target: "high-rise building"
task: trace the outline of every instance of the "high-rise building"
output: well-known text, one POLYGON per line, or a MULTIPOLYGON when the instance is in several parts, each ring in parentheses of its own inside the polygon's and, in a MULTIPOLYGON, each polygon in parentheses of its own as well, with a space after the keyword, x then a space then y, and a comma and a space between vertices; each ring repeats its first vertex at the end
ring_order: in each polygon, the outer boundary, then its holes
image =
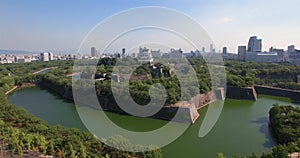
POLYGON ((293 45, 289 46, 288 47, 288 52, 295 52, 295 46, 293 45))
POLYGON ((238 56, 239 60, 244 61, 245 61, 246 50, 246 46, 238 46, 238 56))
POLYGON ((215 53, 214 45, 212 44, 210 44, 210 53, 215 53))
POLYGON ((126 49, 124 48, 122 48, 122 58, 124 58, 126 53, 126 49))
POLYGON ((51 53, 45 52, 44 52, 40 54, 40 60, 43 61, 50 61, 50 59, 49 54, 51 53))
POLYGON ((54 56, 53 53, 49 52, 49 61, 54 60, 54 56))
POLYGON ((225 54, 227 54, 227 47, 223 47, 222 53, 225 54))
POLYGON ((205 47, 202 47, 202 53, 205 53, 205 47))
POLYGON ((97 51, 95 47, 91 47, 91 55, 92 57, 96 57, 97 55, 97 51))
POLYGON ((250 38, 248 44, 248 52, 261 52, 262 50, 262 39, 258 39, 257 36, 253 36, 251 37, 250 38))

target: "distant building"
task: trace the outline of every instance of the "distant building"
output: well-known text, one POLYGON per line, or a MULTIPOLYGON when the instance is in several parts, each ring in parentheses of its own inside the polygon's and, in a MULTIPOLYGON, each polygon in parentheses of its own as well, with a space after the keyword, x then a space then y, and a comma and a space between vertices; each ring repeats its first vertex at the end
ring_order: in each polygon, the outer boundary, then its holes
POLYGON ((269 50, 270 53, 277 53, 277 57, 279 62, 286 62, 288 58, 286 52, 285 53, 284 49, 278 49, 271 47, 269 50))
POLYGON ((151 53, 149 49, 145 47, 143 48, 140 47, 139 52, 137 56, 138 61, 143 62, 153 62, 153 59, 151 53))
POLYGON ((114 58, 121 58, 121 54, 118 52, 114 54, 114 58))
POLYGON ((163 53, 162 56, 163 59, 167 59, 170 58, 170 53, 163 53))
POLYGON ((278 62, 278 56, 277 52, 264 52, 262 53, 257 53, 257 56, 255 61, 258 62, 268 62, 272 63, 274 62, 278 62))
POLYGON ((44 52, 40 54, 40 61, 50 61, 49 53, 48 52, 44 52))
POLYGON ((97 55, 97 51, 95 47, 91 47, 91 57, 96 57, 97 55))
POLYGON ((54 60, 54 56, 53 53, 49 52, 49 61, 50 61, 54 60))
POLYGON ((245 61, 256 61, 257 53, 258 52, 246 52, 245 57, 245 61))
MULTIPOLYGON (((190 55, 191 53, 190 57, 200 57, 203 55, 201 54, 205 52, 201 52, 198 50, 194 50, 196 51, 191 51, 190 55)), ((187 54, 186 57, 188 57, 187 54)))
POLYGON ((245 61, 245 56, 247 51, 246 50, 246 46, 238 46, 238 59, 241 61, 245 61))
POLYGON ((288 45, 288 52, 295 52, 295 50, 296 50, 294 45, 290 45, 289 47, 288 45))
POLYGON ((238 60, 238 54, 230 53, 223 53, 221 54, 223 59, 228 60, 238 60))
POLYGON ((215 53, 214 45, 212 44, 210 44, 210 53, 215 53))
POLYGON ((122 48, 122 58, 125 58, 126 54, 126 49, 124 48, 122 48))
POLYGON ((288 57, 288 61, 293 64, 300 64, 300 50, 296 50, 294 45, 290 45, 292 46, 288 46, 288 50, 287 53, 288 57))
POLYGON ((245 56, 245 61, 260 62, 278 62, 278 56, 277 52, 247 52, 245 56))
POLYGON ((25 57, 21 55, 19 55, 15 57, 15 62, 18 63, 25 63, 25 57))
POLYGON ((157 51, 151 50, 151 54, 154 59, 158 59, 162 57, 162 54, 160 50, 155 50, 157 51))
POLYGON ((251 37, 250 38, 248 44, 248 52, 261 52, 262 50, 262 40, 257 38, 257 36, 253 36, 251 37))
POLYGON ((222 53, 225 54, 229 53, 227 51, 227 47, 223 47, 222 53))
POLYGON ((202 47, 202 53, 205 53, 205 47, 202 47))
MULTIPOLYGON (((50 61, 55 60, 54 55, 53 53, 49 52, 42 52, 44 53, 40 53, 39 60, 42 61, 50 61)), ((33 58, 32 61, 33 61, 37 60, 33 58)))
POLYGON ((136 53, 132 53, 131 56, 132 58, 136 58, 137 56, 137 54, 136 53))
POLYGON ((180 58, 183 58, 183 51, 180 49, 173 49, 173 47, 170 51, 170 58, 178 58, 176 59, 180 58))

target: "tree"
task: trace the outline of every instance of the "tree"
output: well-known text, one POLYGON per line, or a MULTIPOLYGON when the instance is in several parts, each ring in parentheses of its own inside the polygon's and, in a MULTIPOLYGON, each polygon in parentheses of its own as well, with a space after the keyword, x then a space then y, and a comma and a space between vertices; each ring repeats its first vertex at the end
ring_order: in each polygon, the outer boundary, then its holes
POLYGON ((286 146, 279 145, 275 147, 272 149, 272 156, 275 158, 288 158, 288 152, 286 148, 284 147, 286 146))

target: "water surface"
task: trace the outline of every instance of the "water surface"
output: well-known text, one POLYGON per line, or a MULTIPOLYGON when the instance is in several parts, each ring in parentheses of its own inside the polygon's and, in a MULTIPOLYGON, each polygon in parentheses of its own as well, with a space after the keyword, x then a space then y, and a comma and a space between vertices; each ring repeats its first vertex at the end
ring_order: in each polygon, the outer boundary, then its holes
MULTIPOLYGON (((212 130, 205 137, 201 138, 198 137, 198 133, 207 108, 199 109, 200 118, 186 130, 184 134, 175 141, 162 149, 163 151, 164 157, 171 158, 179 157, 200 158, 210 158, 217 157, 217 153, 221 152, 229 157, 233 155, 248 155, 254 152, 259 154, 263 152, 268 152, 276 143, 271 134, 268 124, 268 112, 272 105, 276 103, 287 105, 291 105, 291 99, 287 98, 261 95, 259 95, 257 101, 251 101, 226 99, 222 113, 218 121, 212 130)), ((25 108, 32 114, 44 120, 52 125, 62 125, 66 127, 74 127, 82 130, 86 130, 78 115, 74 104, 66 101, 48 92, 37 87, 24 89, 15 92, 9 96, 10 103, 25 108)), ((122 115, 106 112, 110 119, 116 122, 122 126, 135 131, 145 131, 162 126, 167 122, 162 120, 147 118, 139 118, 131 116, 122 115)), ((93 109, 85 108, 90 115, 97 115, 93 109)))

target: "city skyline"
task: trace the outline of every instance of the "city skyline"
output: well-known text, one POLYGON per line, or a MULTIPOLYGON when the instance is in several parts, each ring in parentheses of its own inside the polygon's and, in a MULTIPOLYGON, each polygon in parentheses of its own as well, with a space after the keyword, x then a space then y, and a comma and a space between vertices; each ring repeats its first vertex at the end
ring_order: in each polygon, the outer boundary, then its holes
POLYGON ((282 1, 278 0, 274 1, 238 1, 230 0, 225 2, 218 0, 208 1, 210 2, 188 0, 183 2, 178 0, 172 1, 161 1, 157 0, 149 1, 139 1, 135 0, 129 1, 125 1, 117 0, 113 2, 105 1, 88 1, 75 3, 72 1, 49 1, 51 2, 31 0, 25 2, 12 0, 13 1, 2 1, 0 8, 0 16, 2 23, 0 27, 0 33, 2 38, 0 38, 0 49, 26 50, 38 52, 52 50, 60 51, 69 50, 75 51, 79 48, 80 44, 86 35, 93 27, 104 19, 118 12, 135 7, 150 6, 156 6, 172 8, 177 10, 189 16, 197 21, 210 35, 216 46, 218 52, 224 46, 228 47, 228 52, 237 52, 238 45, 246 45, 250 36, 257 36, 263 39, 263 51, 268 50, 271 46, 285 49, 290 45, 300 46, 300 37, 295 33, 300 24, 299 16, 297 16, 297 6, 299 6, 300 2, 296 0, 282 1))
MULTIPOLYGON (((268 50, 263 50, 262 47, 263 47, 262 40, 264 39, 256 39, 260 41, 260 43, 259 50, 255 51, 254 51, 250 48, 249 47, 249 42, 251 41, 246 42, 246 44, 236 45, 237 50, 233 51, 228 51, 228 48, 225 44, 224 46, 216 49, 214 44, 210 44, 210 47, 202 47, 198 49, 190 49, 184 50, 180 47, 170 47, 164 46, 162 45, 161 47, 154 43, 144 44, 139 45, 141 46, 134 47, 130 49, 129 54, 136 53, 138 52, 139 48, 145 47, 150 49, 153 50, 159 50, 164 53, 168 53, 170 49, 180 49, 185 53, 189 53, 192 51, 200 51, 206 53, 224 53, 224 48, 226 51, 226 53, 238 54, 240 47, 245 47, 245 51, 252 52, 268 52, 272 49, 280 49, 286 51, 288 51, 291 46, 292 46, 296 49, 298 48, 297 45, 292 44, 287 46, 283 48, 274 46, 265 46, 268 50)), ((68 50, 64 51, 58 50, 46 50, 38 51, 22 50, 10 49, 4 50, 6 49, 0 49, 0 55, 8 54, 17 55, 27 55, 38 54, 46 52, 49 52, 60 55, 64 54, 76 54, 87 55, 91 54, 90 49, 92 49, 97 52, 92 54, 110 54, 121 53, 128 48, 122 47, 117 47, 112 50, 108 50, 105 52, 101 52, 102 48, 91 46, 89 49, 83 52, 78 52, 78 50, 68 50)), ((256 36, 250 36, 248 40, 250 40, 253 38, 259 38, 256 36)), ((91 55, 94 56, 96 55, 91 55)))

